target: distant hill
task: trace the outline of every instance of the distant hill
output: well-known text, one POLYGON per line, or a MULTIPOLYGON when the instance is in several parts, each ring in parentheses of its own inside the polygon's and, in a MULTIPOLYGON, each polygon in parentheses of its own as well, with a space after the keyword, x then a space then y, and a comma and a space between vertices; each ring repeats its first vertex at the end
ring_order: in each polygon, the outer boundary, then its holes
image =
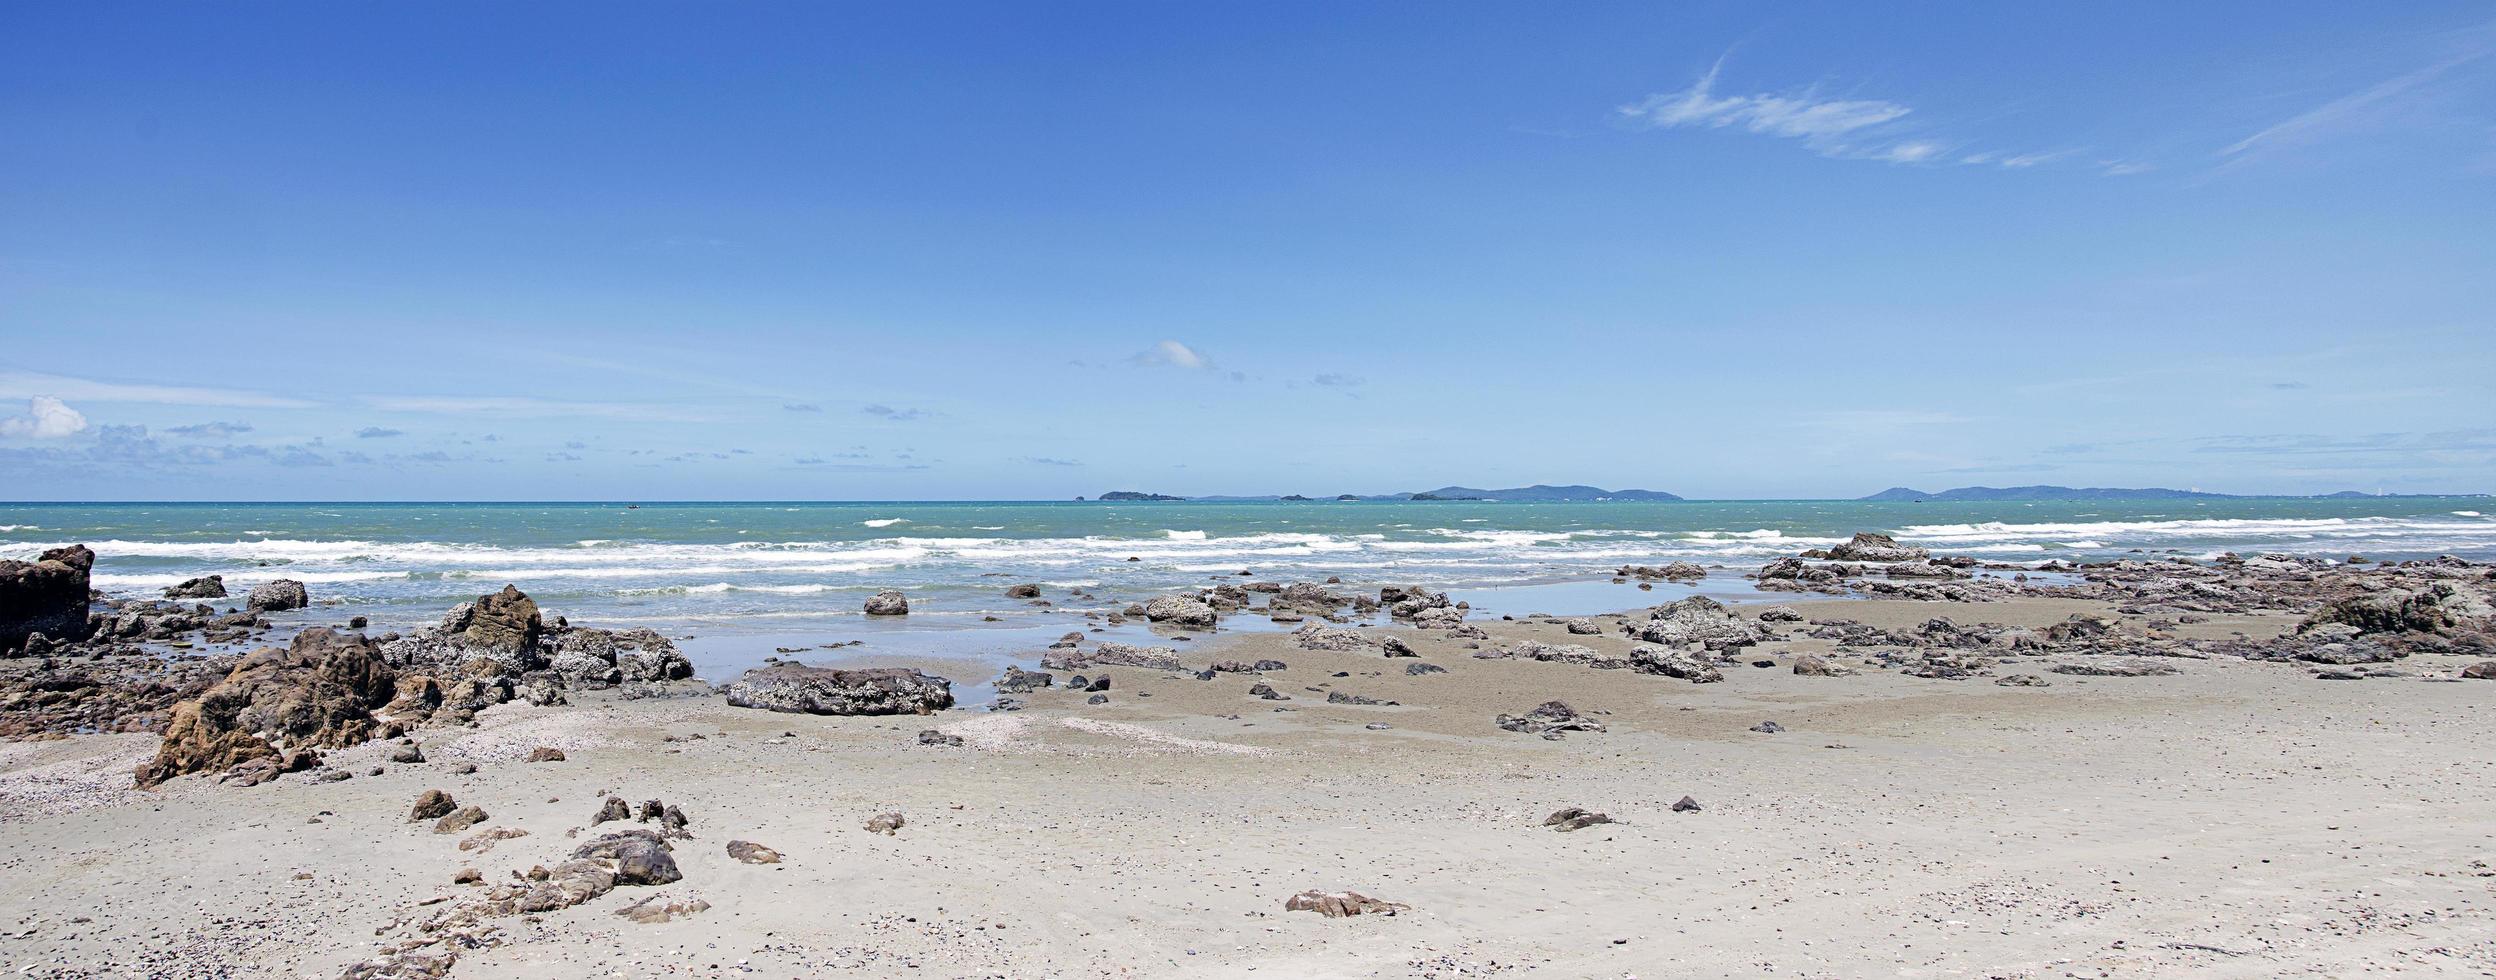
MULTIPOLYGON (((1937 492, 1927 492, 1904 487, 1894 487, 1859 499, 1865 501, 1904 502, 1932 501, 1941 502, 2036 501, 2230 499, 2253 495, 2226 494, 2164 488, 2075 488, 2048 484, 2005 488, 1983 487, 1963 487, 1937 492)), ((2313 495, 2313 499, 2371 499, 2414 495, 2383 495, 2354 491, 2341 491, 2329 494, 2313 495)))
POLYGON ((1180 501, 1188 499, 1184 497, 1133 491, 1112 491, 1101 494, 1097 499, 1101 501, 1118 502, 1147 501, 1180 501))

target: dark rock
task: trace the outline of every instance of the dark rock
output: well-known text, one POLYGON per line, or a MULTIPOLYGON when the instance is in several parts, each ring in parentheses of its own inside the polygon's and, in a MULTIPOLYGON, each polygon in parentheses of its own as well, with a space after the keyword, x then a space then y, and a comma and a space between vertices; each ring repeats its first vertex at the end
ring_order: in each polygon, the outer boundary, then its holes
POLYGON ((782 863, 782 854, 771 847, 748 841, 736 840, 728 842, 726 850, 730 857, 743 863, 760 865, 782 863))
POLYGON ((962 737, 933 729, 919 731, 917 738, 917 744, 924 746, 951 747, 961 747, 966 743, 962 737))
POLYGON ((86 640, 91 631, 88 610, 93 552, 80 544, 44 552, 35 562, 0 560, 0 656, 23 653, 31 636, 38 634, 54 642, 86 640))
POLYGON ((166 587, 162 592, 167 599, 206 599, 227 597, 228 593, 222 581, 222 575, 210 575, 190 579, 174 586, 166 587))
POLYGON ((1553 813, 1543 822, 1543 826, 1552 827, 1559 832, 1570 832, 1590 826, 1614 823, 1613 819, 1606 814, 1590 811, 1577 807, 1568 807, 1553 813))
POLYGON ((631 820, 632 812, 630 805, 620 797, 608 796, 602 802, 600 810, 590 821, 591 826, 611 821, 631 820))
POLYGON ((529 763, 560 762, 567 760, 567 756, 562 750, 551 747, 540 746, 532 750, 525 761, 529 763))
POLYGON ((670 852, 672 847, 659 835, 647 830, 633 829, 607 833, 575 849, 571 857, 576 860, 593 860, 610 862, 617 885, 661 885, 681 880, 682 875, 670 852))
POLYGON ((887 589, 879 592, 868 598, 864 604, 865 614, 877 616, 896 616, 907 615, 909 611, 909 604, 905 595, 900 591, 887 589))
POLYGON ((1672 805, 1671 809, 1676 812, 1696 812, 1703 809, 1700 803, 1690 796, 1686 795, 1672 805))
POLYGON ((414 803, 406 822, 415 823, 440 819, 457 809, 456 801, 447 793, 438 789, 430 789, 419 795, 414 803))
POLYGON ((1541 735, 1547 739, 1559 739, 1563 733, 1572 731, 1591 732, 1602 732, 1606 730, 1602 723, 1592 718, 1581 715, 1565 702, 1555 701, 1546 702, 1523 714, 1514 716, 1502 714, 1495 718, 1496 727, 1509 731, 1541 735))
POLYGON ((460 832, 488 819, 488 813, 474 804, 458 808, 441 817, 434 825, 433 832, 437 834, 448 834, 460 832))

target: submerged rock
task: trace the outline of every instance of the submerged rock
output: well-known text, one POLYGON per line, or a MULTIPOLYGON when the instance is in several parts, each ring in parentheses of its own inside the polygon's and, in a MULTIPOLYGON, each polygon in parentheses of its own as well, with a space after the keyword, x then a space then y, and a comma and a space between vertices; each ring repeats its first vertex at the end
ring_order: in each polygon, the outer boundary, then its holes
POLYGON ((1189 596, 1160 596, 1145 604, 1142 613, 1152 623, 1186 628, 1207 629, 1215 627, 1217 620, 1216 611, 1205 602, 1189 596))
POLYGON ((162 592, 167 599, 190 599, 225 598, 229 595, 222 581, 222 575, 210 575, 190 579, 174 586, 166 587, 162 592))
POLYGON ((865 601, 863 608, 866 615, 881 616, 896 616, 907 615, 909 611, 909 604, 905 594, 897 590, 886 589, 878 592, 865 601))
POLYGON ((730 705, 776 711, 831 715, 931 714, 954 704, 948 679, 905 668, 840 669, 781 663, 751 670, 727 686, 726 696, 730 705))

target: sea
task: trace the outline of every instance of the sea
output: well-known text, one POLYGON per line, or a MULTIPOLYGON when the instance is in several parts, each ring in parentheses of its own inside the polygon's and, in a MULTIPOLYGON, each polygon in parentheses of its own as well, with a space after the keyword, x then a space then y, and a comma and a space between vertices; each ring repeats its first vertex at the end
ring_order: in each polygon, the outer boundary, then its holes
POLYGON ((1635 608, 1693 592, 1739 597, 1751 592, 1741 573, 1777 558, 1874 530, 1939 551, 2013 564, 2265 552, 2388 560, 2453 556, 2496 561, 2496 501, 2481 496, 1974 503, 1826 501, 1526 502, 1219 502, 0 503, 0 558, 26 559, 49 547, 84 542, 99 554, 93 585, 110 596, 150 597, 190 577, 219 573, 237 599, 253 585, 282 577, 305 582, 317 604, 296 617, 310 623, 366 616, 378 631, 435 622, 447 607, 514 583, 549 613, 583 625, 656 628, 678 638, 709 677, 776 653, 858 642, 833 660, 887 653, 1007 657, 1089 624, 1081 615, 1212 582, 1340 580, 1348 590, 1404 583, 1446 590, 1482 615, 1581 615, 1635 608), (1608 581, 1618 566, 1678 560, 1716 568, 1704 583, 1642 590, 1608 581), (863 617, 862 600, 887 587, 907 593, 913 610, 904 621, 863 617), (1039 584, 1048 606, 1005 597, 1007 585, 1039 584))

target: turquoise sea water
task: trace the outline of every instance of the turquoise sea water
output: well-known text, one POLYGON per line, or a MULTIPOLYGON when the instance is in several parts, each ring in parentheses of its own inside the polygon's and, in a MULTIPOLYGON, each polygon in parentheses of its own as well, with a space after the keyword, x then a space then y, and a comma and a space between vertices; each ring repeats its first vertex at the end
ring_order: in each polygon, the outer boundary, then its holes
POLYGON ((307 582, 326 621, 362 613, 383 629, 429 621, 450 605, 514 582, 552 612, 597 625, 643 624, 688 633, 831 637, 899 627, 864 622, 859 603, 877 588, 903 588, 915 602, 907 632, 921 637, 953 628, 1063 631, 1070 609, 1102 608, 1251 571, 1264 580, 1303 581, 1339 576, 1351 587, 1410 582, 1448 589, 1492 612, 1587 613, 1649 604, 1660 596, 1600 582, 1617 565, 1685 560, 1723 567, 1706 588, 1738 592, 1741 573, 1772 559, 1872 529, 1941 550, 2012 562, 2100 559, 2140 551, 2208 556, 2227 551, 2375 557, 2496 556, 2496 502, 2482 497, 1954 504, 1781 501, 1634 503, 680 503, 620 504, 0 504, 0 557, 23 558, 60 543, 86 542, 100 553, 94 581, 105 593, 148 596, 191 576, 222 573, 235 593, 280 576, 307 582), (1005 585, 1040 582, 1057 605, 1043 611, 1002 596, 1005 585), (1065 595, 1076 587, 1101 597, 1089 603, 1065 595))

